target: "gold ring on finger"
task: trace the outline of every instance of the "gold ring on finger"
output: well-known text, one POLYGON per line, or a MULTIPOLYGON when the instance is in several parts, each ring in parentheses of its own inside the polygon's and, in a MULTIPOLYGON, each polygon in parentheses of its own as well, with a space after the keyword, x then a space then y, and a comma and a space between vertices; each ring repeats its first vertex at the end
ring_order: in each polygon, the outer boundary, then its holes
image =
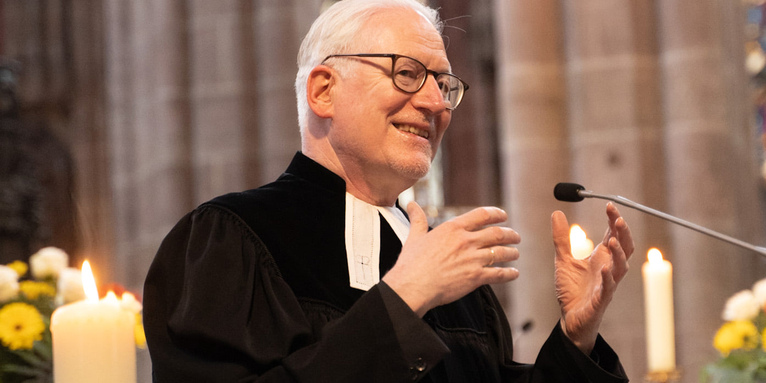
POLYGON ((486 266, 488 267, 493 265, 495 260, 495 252, 494 248, 490 248, 490 253, 491 257, 490 261, 486 266))

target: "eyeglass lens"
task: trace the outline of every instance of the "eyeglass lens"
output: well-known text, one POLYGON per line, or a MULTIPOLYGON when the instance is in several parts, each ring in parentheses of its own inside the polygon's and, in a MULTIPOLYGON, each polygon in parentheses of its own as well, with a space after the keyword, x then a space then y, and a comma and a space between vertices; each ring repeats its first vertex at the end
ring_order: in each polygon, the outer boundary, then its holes
MULTIPOLYGON (((417 92, 423 85, 426 81, 429 72, 423 64, 411 58, 399 56, 395 60, 394 64, 393 77, 395 85, 404 91, 412 93, 417 92)), ((446 73, 436 74, 436 80, 445 102, 449 109, 454 109, 460 101, 464 92, 464 87, 462 82, 455 76, 446 73)))

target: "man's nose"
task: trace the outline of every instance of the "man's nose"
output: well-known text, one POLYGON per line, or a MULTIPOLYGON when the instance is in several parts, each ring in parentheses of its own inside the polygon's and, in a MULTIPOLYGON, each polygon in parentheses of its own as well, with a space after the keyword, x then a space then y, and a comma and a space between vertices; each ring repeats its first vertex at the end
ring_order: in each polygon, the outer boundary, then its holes
POLYGON ((443 112, 446 108, 446 103, 444 99, 443 94, 436 80, 435 76, 429 73, 422 88, 412 96, 412 103, 416 108, 429 110, 433 114, 437 114, 443 112))

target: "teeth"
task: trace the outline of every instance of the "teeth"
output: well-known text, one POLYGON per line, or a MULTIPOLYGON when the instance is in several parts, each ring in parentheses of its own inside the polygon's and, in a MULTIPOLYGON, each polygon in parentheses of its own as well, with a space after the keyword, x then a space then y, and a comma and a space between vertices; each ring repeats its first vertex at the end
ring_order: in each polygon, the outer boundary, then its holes
POLYGON ((428 131, 422 130, 409 125, 396 125, 397 129, 417 135, 421 137, 427 138, 430 136, 429 135, 428 131))

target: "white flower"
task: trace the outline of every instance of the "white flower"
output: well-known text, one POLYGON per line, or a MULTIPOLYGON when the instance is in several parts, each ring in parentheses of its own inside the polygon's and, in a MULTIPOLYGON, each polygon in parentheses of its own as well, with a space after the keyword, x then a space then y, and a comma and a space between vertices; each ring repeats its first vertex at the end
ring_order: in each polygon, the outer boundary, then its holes
POLYGON ((57 283, 57 290, 58 292, 57 301, 61 303, 68 303, 85 299, 85 295, 82 282, 82 276, 81 271, 75 268, 64 268, 60 273, 57 283))
POLYGON ((752 290, 755 297, 759 305, 763 308, 766 304, 766 279, 762 279, 754 284, 752 290))
POLYGON ((0 265, 0 303, 11 299, 17 296, 19 289, 18 278, 18 274, 11 268, 7 266, 0 265))
POLYGON ((123 293, 120 301, 120 305, 122 309, 127 310, 135 314, 141 312, 142 308, 142 304, 136 300, 134 296, 128 292, 123 293))
POLYGON ((753 292, 749 290, 743 290, 730 297, 727 301, 722 316, 725 321, 741 320, 751 320, 755 318, 759 312, 760 306, 753 292))
POLYGON ((42 279, 50 277, 57 278, 61 270, 67 267, 68 263, 68 255, 61 249, 54 247, 46 247, 41 249, 36 253, 31 256, 29 261, 32 275, 37 279, 42 279))

